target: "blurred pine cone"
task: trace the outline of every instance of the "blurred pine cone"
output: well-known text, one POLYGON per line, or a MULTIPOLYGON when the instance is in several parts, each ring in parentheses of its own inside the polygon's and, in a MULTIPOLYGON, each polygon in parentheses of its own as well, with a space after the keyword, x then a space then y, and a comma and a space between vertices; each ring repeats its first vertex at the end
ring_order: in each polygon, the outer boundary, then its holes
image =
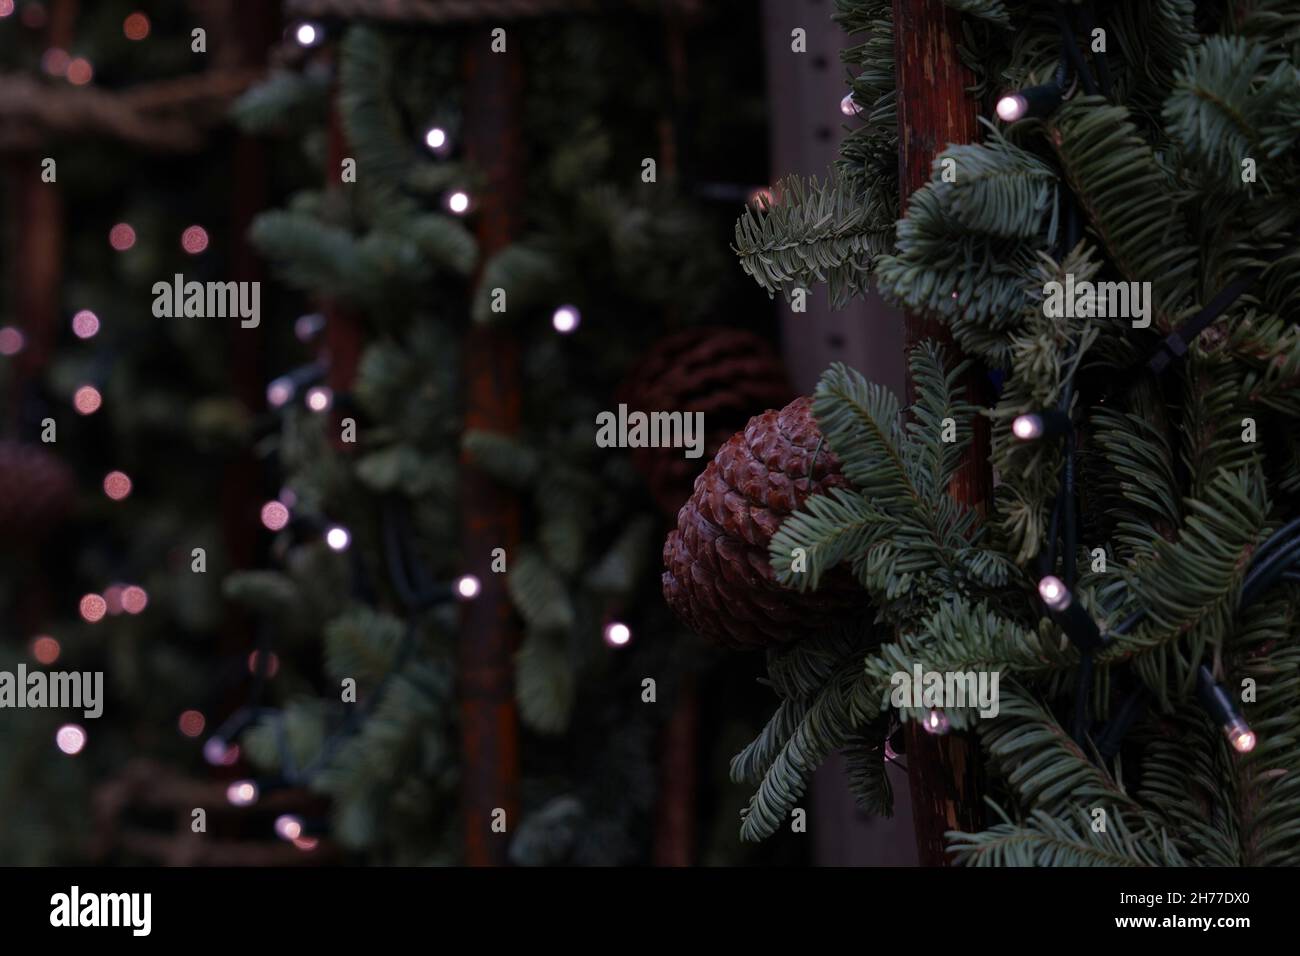
POLYGON ((42 535, 65 518, 69 512, 75 495, 75 482, 71 469, 62 461, 40 447, 0 440, 0 537, 10 540, 42 535))
POLYGON ((789 401, 793 394, 781 358, 766 339, 746 330, 717 326, 686 329, 659 340, 631 372, 617 399, 633 411, 703 412, 705 428, 703 458, 686 459, 679 448, 639 448, 632 451, 633 463, 646 479, 655 500, 665 515, 673 516, 689 496, 702 464, 752 415, 789 401))
POLYGON ((743 649, 779 645, 826 628, 852 609, 866 604, 865 591, 842 569, 825 576, 818 591, 801 593, 776 583, 768 559, 768 543, 783 521, 811 495, 848 484, 813 418, 811 397, 801 397, 778 412, 770 410, 751 419, 745 429, 728 440, 695 482, 695 491, 679 512, 677 528, 669 534, 664 549, 663 591, 668 604, 697 634, 725 646, 743 649))

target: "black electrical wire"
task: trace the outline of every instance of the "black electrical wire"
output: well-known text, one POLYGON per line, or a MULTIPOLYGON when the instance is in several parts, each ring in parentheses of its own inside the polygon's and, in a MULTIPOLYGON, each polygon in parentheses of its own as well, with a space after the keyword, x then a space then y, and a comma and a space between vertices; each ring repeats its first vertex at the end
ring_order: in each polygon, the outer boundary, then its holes
POLYGON ((1090 95, 1096 93, 1096 84, 1079 49, 1061 2, 1054 2, 1054 8, 1058 26, 1061 35, 1063 52, 1070 62, 1079 78, 1085 93, 1090 95))
MULTIPOLYGON (((1102 95, 1108 99, 1112 99, 1113 89, 1105 50, 1097 53, 1094 59, 1096 65, 1098 81, 1102 95)), ((1089 2, 1080 9, 1080 21, 1086 35, 1090 38, 1095 30, 1096 23, 1094 14, 1093 3, 1089 2)))

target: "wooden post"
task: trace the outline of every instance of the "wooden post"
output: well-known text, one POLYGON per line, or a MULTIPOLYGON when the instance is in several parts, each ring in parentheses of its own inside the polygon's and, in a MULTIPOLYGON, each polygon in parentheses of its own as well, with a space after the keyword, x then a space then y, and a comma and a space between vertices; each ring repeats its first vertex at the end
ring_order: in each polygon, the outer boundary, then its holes
MULTIPOLYGON (((929 181, 932 161, 948 144, 974 142, 978 137, 977 106, 965 90, 974 80, 958 59, 957 40, 961 36, 959 14, 939 0, 893 0, 894 32, 898 97, 900 191, 904 213, 909 194, 929 181)), ((977 743, 968 736, 953 734, 935 736, 910 721, 905 745, 920 864, 939 867, 951 863, 944 849, 944 832, 949 829, 974 830, 982 827, 977 743)), ((986 422, 980 418, 960 469, 948 491, 959 502, 982 509, 989 496, 990 477, 988 473, 989 437, 986 422)), ((928 338, 943 342, 951 359, 958 354, 946 327, 925 315, 907 314, 905 324, 906 349, 928 338)), ((969 400, 982 404, 984 395, 977 375, 969 375, 965 384, 969 400)), ((914 391, 910 376, 907 389, 909 404, 914 391)))
MULTIPOLYGON (((22 236, 14 262, 15 312, 26 339, 23 353, 18 357, 14 388, 14 416, 21 415, 24 387, 44 373, 50 361, 60 317, 64 244, 65 240, 64 208, 59 185, 41 182, 41 153, 17 154, 9 164, 22 236)), ((73 46, 79 3, 75 0, 55 0, 50 6, 46 32, 46 47, 67 50, 73 46)))
MULTIPOLYGON (((464 603, 459 640, 459 681, 467 864, 473 866, 506 865, 508 835, 492 832, 493 810, 505 810, 507 827, 517 826, 519 777, 518 724, 513 685, 514 659, 519 635, 503 575, 491 571, 491 551, 500 546, 513 558, 520 535, 520 509, 516 497, 476 469, 465 456, 461 465, 462 557, 467 572, 476 575, 483 585, 478 599, 464 603)), ((465 60, 465 146, 469 163, 485 173, 486 180, 477 199, 477 233, 483 259, 502 249, 518 231, 523 197, 523 158, 519 119, 523 82, 518 53, 490 53, 485 35, 471 38, 465 60)), ((520 351, 511 331, 475 325, 464 339, 465 426, 510 434, 519 431, 521 415, 520 351)))

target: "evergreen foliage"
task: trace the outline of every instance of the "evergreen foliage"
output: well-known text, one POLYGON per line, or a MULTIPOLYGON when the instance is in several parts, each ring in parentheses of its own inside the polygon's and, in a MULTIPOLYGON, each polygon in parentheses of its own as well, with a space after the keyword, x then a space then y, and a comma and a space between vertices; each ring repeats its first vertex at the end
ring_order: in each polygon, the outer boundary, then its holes
MULTIPOLYGON (((357 181, 337 191, 309 187, 257 219, 251 237, 287 285, 351 308, 367 336, 353 392, 361 425, 355 454, 333 448, 321 417, 295 407, 282 414, 279 433, 267 441, 303 513, 348 523, 365 569, 364 586, 343 579, 301 630, 322 635, 328 681, 266 713, 250 738, 250 754, 270 770, 294 770, 331 799, 334 834, 368 859, 408 864, 459 861, 456 610, 406 608, 388 559, 391 537, 438 581, 458 574, 461 458, 485 477, 515 490, 523 506, 524 540, 505 557, 509 598, 524 628, 514 680, 523 736, 522 820, 510 822, 512 860, 519 864, 633 862, 645 858, 657 778, 657 732, 684 676, 705 663, 646 588, 657 552, 656 516, 627 455, 594 446, 594 421, 632 364, 661 331, 668 311, 690 322, 707 316, 726 259, 706 252, 705 223, 669 182, 638 190, 629 175, 648 144, 628 141, 629 113, 657 115, 668 94, 627 22, 569 19, 515 27, 529 85, 519 109, 530 151, 520 237, 488 257, 462 221, 439 210, 447 190, 480 188, 481 172, 424 148, 422 131, 434 123, 460 141, 462 35, 350 24, 338 42, 338 110, 357 181), (460 373, 466 333, 473 324, 496 326, 521 344, 523 428, 513 436, 465 426, 460 373), (566 338, 551 328, 551 311, 569 302, 582 311, 581 333, 566 338), (631 71, 650 79, 631 104, 599 78, 631 71), (601 638, 610 620, 624 621, 643 639, 614 651, 601 638), (360 707, 329 702, 344 677, 358 681, 360 707), (659 677, 656 706, 642 704, 640 682, 647 673, 659 677)), ((289 572, 247 572, 230 578, 229 591, 280 622, 301 614, 312 581, 289 572)), ((249 130, 303 134, 271 108, 294 109, 305 82, 274 74, 244 97, 234 113, 249 130)), ((315 167, 316 184, 339 173, 315 167)))
POLYGON ((1061 57, 1056 19, 1025 3, 950 3, 966 15, 963 48, 985 116, 1006 90, 1069 76, 1065 101, 1049 116, 988 130, 984 143, 948 145, 895 224, 893 62, 888 3, 840 0, 838 20, 862 41, 847 50, 860 124, 847 138, 832 182, 788 181, 774 204, 741 217, 735 247, 744 270, 771 293, 828 280, 836 303, 874 288, 895 304, 942 320, 964 352, 998 374, 998 399, 989 409, 966 404, 955 380, 960 368, 935 344, 922 344, 910 356, 915 402, 905 411, 895 396, 839 364, 824 372, 815 394, 814 413, 853 487, 810 498, 772 539, 769 558, 780 581, 812 590, 834 566, 847 566, 874 601, 873 638, 859 643, 812 642, 769 655, 779 706, 767 728, 733 763, 733 775, 758 787, 741 827, 745 838, 764 838, 783 821, 821 758, 844 747, 867 809, 890 811, 879 763, 892 728, 933 711, 891 702, 891 676, 901 672, 999 672, 1000 713, 945 707, 953 730, 974 729, 989 757, 993 801, 985 830, 948 835, 955 859, 967 865, 1296 865, 1300 860, 1297 576, 1264 576, 1260 554, 1290 554, 1298 508, 1296 385, 1300 212, 1296 112, 1300 96, 1300 21, 1285 3, 1258 3, 1241 19, 1186 1, 1096 5, 1110 47, 1104 57, 1079 39, 1088 70, 1109 79, 1089 95, 1061 57), (1060 314, 1044 307, 1050 282, 1150 282, 1151 327, 1117 316, 1060 314), (956 504, 947 489, 978 414, 989 419, 996 490, 982 515, 956 504), (1068 578, 1075 599, 1099 625, 1105 646, 1083 654, 1044 610, 1035 585, 1046 573, 1068 578), (1238 754, 1196 698, 1197 669, 1207 665, 1259 737, 1253 751, 1238 754), (1247 289, 1161 374, 1146 362, 1170 333, 1241 279, 1247 289), (1016 416, 1048 408, 1071 414, 1075 434, 1066 440, 1018 441, 1010 430, 1016 416), (1146 701, 1141 717, 1112 751, 1099 748, 1127 695, 1146 701), (1082 525, 1059 549, 1065 498, 1077 489, 1082 525))

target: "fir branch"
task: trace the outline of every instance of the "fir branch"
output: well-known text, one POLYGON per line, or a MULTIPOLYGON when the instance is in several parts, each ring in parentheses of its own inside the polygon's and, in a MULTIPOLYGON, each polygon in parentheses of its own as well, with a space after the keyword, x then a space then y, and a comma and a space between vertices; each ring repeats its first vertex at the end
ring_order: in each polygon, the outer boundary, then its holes
POLYGON ((834 179, 824 184, 814 178, 806 180, 790 176, 775 187, 777 198, 772 204, 748 207, 736 224, 734 249, 746 274, 751 276, 772 296, 781 291, 788 299, 797 288, 810 289, 815 282, 828 282, 833 306, 839 309, 849 298, 864 291, 873 259, 888 247, 894 217, 876 201, 866 202, 843 179, 834 179))

